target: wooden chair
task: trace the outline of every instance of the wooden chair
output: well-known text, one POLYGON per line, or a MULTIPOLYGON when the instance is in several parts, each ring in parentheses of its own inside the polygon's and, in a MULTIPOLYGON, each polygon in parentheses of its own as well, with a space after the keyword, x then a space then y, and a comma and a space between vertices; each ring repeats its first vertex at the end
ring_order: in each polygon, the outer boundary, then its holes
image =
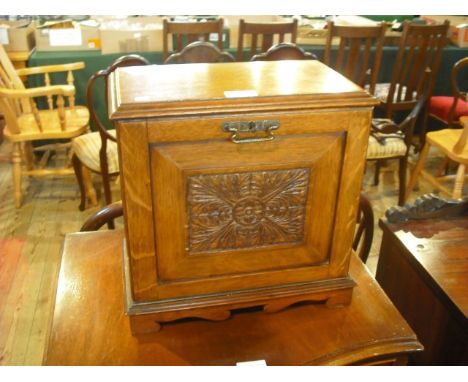
POLYGON ((381 103, 379 107, 382 109, 386 118, 392 118, 395 111, 410 110, 413 108, 424 91, 427 78, 425 74, 428 70, 430 73, 430 82, 431 86, 428 92, 429 98, 432 93, 432 89, 435 77, 438 71, 443 51, 447 41, 447 33, 449 25, 448 21, 441 25, 425 25, 413 24, 407 21, 404 24, 398 52, 394 66, 390 83, 377 83, 374 95, 380 99, 381 103))
POLYGON ((94 231, 98 230, 105 224, 110 224, 115 219, 119 217, 123 216, 123 212, 122 201, 118 201, 107 205, 94 214, 88 218, 82 226, 79 232, 94 231))
POLYGON ((210 34, 217 34, 217 45, 220 50, 223 50, 223 33, 224 19, 222 18, 213 21, 195 22, 185 22, 171 21, 166 18, 163 21, 163 53, 162 60, 165 61, 169 55, 169 46, 168 39, 171 38, 175 39, 175 45, 172 50, 179 53, 183 48, 185 46, 196 41, 201 41, 210 42, 210 34))
POLYGON ((349 79, 362 87, 366 87, 371 94, 374 94, 380 68, 384 41, 386 29, 386 24, 382 23, 377 26, 339 26, 330 21, 327 24, 327 36, 324 54, 324 63, 342 74, 349 79), (332 41, 337 38, 340 39, 336 56, 332 55, 332 41))
POLYGON ((468 57, 465 57, 457 62, 454 66, 451 73, 451 80, 453 96, 432 96, 430 99, 425 118, 420 135, 422 145, 424 145, 425 137, 425 133, 427 129, 427 118, 434 118, 443 123, 447 128, 454 127, 461 127, 460 118, 468 115, 468 98, 467 94, 468 88, 468 57))
POLYGON ((463 187, 466 174, 466 169, 468 165, 468 147, 467 143, 468 137, 468 116, 464 116, 459 119, 464 129, 445 129, 427 133, 425 144, 411 176, 406 192, 406 198, 410 195, 421 172, 431 146, 435 147, 444 153, 450 159, 458 163, 458 167, 455 179, 453 190, 451 190, 442 184, 454 177, 449 175, 447 176, 435 177, 425 171, 425 178, 439 190, 446 194, 450 195, 454 199, 461 199, 463 192, 463 187))
POLYGON ((374 232, 374 215, 372 206, 368 198, 362 193, 361 193, 360 197, 358 215, 358 221, 352 247, 357 253, 361 260, 366 263, 369 256, 372 244, 374 232))
POLYGON ((206 63, 229 62, 233 62, 235 61, 233 56, 227 52, 223 52, 211 43, 200 41, 196 41, 183 48, 181 52, 172 54, 165 60, 164 64, 173 64, 196 63, 206 63))
POLYGON ((250 51, 249 59, 250 58, 258 53, 265 52, 275 44, 285 42, 285 35, 289 34, 291 35, 290 40, 291 43, 296 43, 297 35, 297 28, 298 24, 296 18, 291 22, 261 23, 245 22, 244 19, 239 19, 239 29, 237 55, 237 61, 244 61, 244 38, 249 34, 251 38, 250 51), (258 43, 259 37, 261 40, 261 44, 259 47, 258 43))
POLYGON ((399 159, 399 191, 398 204, 403 205, 405 201, 405 193, 407 165, 409 152, 411 145, 415 123, 418 117, 425 105, 427 97, 423 95, 406 118, 402 122, 398 124, 389 119, 373 119, 372 123, 367 152, 367 161, 376 161, 376 165, 374 179, 374 185, 378 184, 381 160, 399 159))
MULTIPOLYGON (((105 204, 110 204, 112 200, 110 185, 110 175, 118 174, 119 168, 116 138, 116 133, 115 129, 107 130, 104 124, 100 119, 94 107, 94 90, 98 83, 99 78, 103 80, 104 89, 107 89, 109 76, 113 72, 118 68, 128 66, 148 65, 150 63, 144 58, 137 55, 126 55, 118 59, 107 68, 96 73, 89 79, 87 86, 87 102, 91 117, 92 124, 98 131, 82 135, 73 140, 72 145, 74 154, 72 160, 81 193, 81 200, 79 209, 84 210, 86 206, 86 196, 94 193, 94 188, 89 189, 90 182, 88 182, 88 189, 85 191, 85 180, 82 175, 86 173, 86 169, 101 174, 104 193, 105 204)), ((107 92, 106 94, 106 105, 107 103, 107 92)))
POLYGON ((74 173, 68 159, 66 164, 60 168, 45 168, 52 151, 62 148, 68 150, 69 144, 56 143, 72 139, 88 131, 89 113, 86 107, 75 105, 75 92, 73 71, 85 68, 83 62, 27 68, 15 70, 2 45, 0 45, 0 111, 4 116, 6 123, 4 135, 13 145, 12 159, 16 209, 21 206, 23 195, 21 184, 22 176, 70 175, 74 173), (25 88, 19 76, 43 75, 45 86, 34 88, 25 88), (66 85, 52 85, 50 73, 67 72, 66 85), (36 103, 37 97, 46 97, 48 109, 39 110, 36 103), (49 143, 33 149, 32 141, 48 141, 49 143), (40 160, 35 160, 34 152, 44 152, 40 160), (22 169, 22 163, 26 164, 26 168, 22 169), (68 102, 66 106, 65 98, 68 102))
POLYGON ((269 48, 266 52, 258 54, 253 56, 250 61, 266 61, 289 60, 317 60, 316 55, 305 51, 301 48, 295 44, 283 42, 275 45, 269 48))

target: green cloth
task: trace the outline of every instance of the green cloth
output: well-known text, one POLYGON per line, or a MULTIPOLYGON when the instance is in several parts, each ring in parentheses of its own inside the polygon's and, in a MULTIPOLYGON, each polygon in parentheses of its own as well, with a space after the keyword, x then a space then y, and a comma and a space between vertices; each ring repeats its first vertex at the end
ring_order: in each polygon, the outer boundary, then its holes
MULTIPOLYGON (((106 68, 125 53, 119 53, 102 55, 100 51, 66 51, 62 52, 34 52, 31 56, 28 62, 28 67, 56 64, 61 64, 82 61, 85 63, 85 69, 74 72, 76 91, 76 104, 86 105, 86 88, 88 79, 96 72, 106 68)), ((434 95, 450 95, 452 92, 450 80, 450 75, 453 65, 459 60, 468 56, 468 48, 459 48, 449 44, 444 51, 439 71, 435 82, 434 95)), ((397 46, 387 46, 383 48, 382 63, 378 82, 390 82, 391 75, 398 48, 397 46)), ((98 115, 108 128, 112 127, 107 118, 107 112, 105 100, 105 93, 104 86, 97 86, 97 90, 95 93, 95 107, 98 115)), ((135 53, 145 57, 151 64, 162 64, 162 52, 141 52, 135 53)), ((324 45, 305 45, 301 47, 309 52, 313 53, 318 56, 319 61, 323 59, 324 45)), ((29 86, 39 86, 43 84, 41 76, 30 76, 29 81, 29 86)), ((56 83, 64 83, 65 75, 56 75, 52 77, 52 82, 57 81, 56 83)), ((233 49, 226 50, 235 57, 237 52, 233 49)), ((468 77, 465 82, 468 83, 468 77)))
POLYGON ((392 22, 396 20, 396 22, 403 22, 407 20, 413 20, 414 16, 404 15, 364 15, 363 17, 367 18, 371 20, 379 22, 383 21, 388 22, 392 22))

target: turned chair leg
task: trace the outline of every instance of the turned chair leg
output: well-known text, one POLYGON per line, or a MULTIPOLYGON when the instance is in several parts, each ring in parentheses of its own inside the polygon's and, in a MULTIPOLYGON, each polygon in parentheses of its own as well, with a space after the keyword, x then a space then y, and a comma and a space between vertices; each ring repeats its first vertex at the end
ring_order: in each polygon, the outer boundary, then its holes
POLYGON ((78 157, 74 154, 73 155, 71 161, 73 166, 78 185, 79 185, 80 193, 80 201, 79 210, 82 211, 86 208, 86 194, 84 182, 83 180, 82 165, 78 157))
POLYGON ((399 159, 399 193, 398 204, 399 206, 403 206, 405 202, 406 183, 407 163, 407 157, 404 157, 399 159))
POLYGON ((34 167, 34 157, 33 148, 31 144, 31 142, 25 142, 23 145, 24 156, 27 170, 32 170, 34 167))
POLYGON ((463 187, 466 169, 466 166, 463 164, 459 164, 457 171, 453 193, 452 195, 453 199, 461 199, 463 191, 463 187))
POLYGON ((12 158, 12 171, 14 187, 15 199, 15 207, 20 208, 22 203, 21 174, 21 152, 20 143, 14 143, 13 147, 12 158))
POLYGON ((100 165, 103 187, 105 204, 109 206, 112 202, 112 198, 110 184, 110 179, 108 165, 107 154, 105 149, 108 147, 104 144, 102 148, 101 146, 100 157, 100 165))
POLYGON ((104 193, 104 197, 106 205, 108 205, 112 203, 112 199, 110 183, 110 178, 108 173, 102 173, 102 178, 104 193))
MULTIPOLYGON (((102 145, 100 152, 100 156, 101 174, 104 193, 104 198, 106 206, 110 205, 112 202, 112 197, 110 184, 110 180, 108 164, 107 155, 107 143, 102 145)), ((114 221, 112 219, 107 222, 108 229, 115 229, 114 221)))
POLYGON ((419 158, 411 175, 406 189, 405 196, 405 201, 408 199, 414 187, 420 172, 421 171, 426 158, 428 154, 430 147, 430 143, 426 142, 420 154, 419 158))
POLYGON ((86 195, 92 206, 95 207, 98 205, 97 200, 96 193, 93 185, 91 179, 91 175, 90 171, 86 166, 82 165, 81 164, 81 169, 83 177, 83 181, 85 186, 86 191, 86 195))
MULTIPOLYGON (((101 171, 105 202, 107 206, 111 204, 112 202, 112 198, 110 184, 110 179, 108 171, 107 161, 105 161, 104 164, 101 161, 101 171)), ((115 227, 114 220, 112 219, 107 222, 108 229, 114 229, 115 227)))
POLYGON ((379 183, 380 170, 381 166, 381 162, 380 160, 376 160, 375 164, 374 181, 374 186, 377 186, 379 183))

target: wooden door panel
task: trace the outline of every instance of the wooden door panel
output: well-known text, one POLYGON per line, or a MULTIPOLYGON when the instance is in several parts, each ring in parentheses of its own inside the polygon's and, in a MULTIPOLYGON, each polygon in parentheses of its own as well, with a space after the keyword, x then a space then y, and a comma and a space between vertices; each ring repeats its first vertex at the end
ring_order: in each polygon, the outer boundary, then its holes
POLYGON ((340 173, 344 151, 345 133, 319 133, 276 137, 274 141, 237 145, 226 140, 213 140, 154 144, 150 145, 152 188, 154 204, 154 221, 159 222, 155 229, 156 250, 159 254, 157 264, 159 282, 166 284, 206 278, 238 276, 244 274, 257 274, 258 279, 270 277, 268 272, 295 267, 299 270, 328 262, 340 173))

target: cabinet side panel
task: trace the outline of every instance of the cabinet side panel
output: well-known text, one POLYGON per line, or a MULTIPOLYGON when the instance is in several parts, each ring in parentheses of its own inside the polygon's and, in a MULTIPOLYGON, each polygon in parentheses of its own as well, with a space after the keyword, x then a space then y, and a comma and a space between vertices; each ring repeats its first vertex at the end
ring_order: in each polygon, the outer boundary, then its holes
POLYGON ((152 288, 156 282, 157 274, 155 255, 155 249, 153 236, 154 228, 152 213, 152 204, 150 184, 149 161, 147 137, 147 122, 137 121, 116 124, 119 144, 119 157, 120 163, 122 196, 125 218, 125 227, 128 249, 131 273, 132 292, 134 300, 141 300, 155 297, 152 288))
POLYGON ((330 276, 337 277, 346 275, 348 271, 351 250, 358 205, 365 165, 372 109, 368 108, 349 112, 349 123, 346 147, 344 156, 340 187, 337 204, 337 209, 334 234, 333 236, 330 266, 330 276))

